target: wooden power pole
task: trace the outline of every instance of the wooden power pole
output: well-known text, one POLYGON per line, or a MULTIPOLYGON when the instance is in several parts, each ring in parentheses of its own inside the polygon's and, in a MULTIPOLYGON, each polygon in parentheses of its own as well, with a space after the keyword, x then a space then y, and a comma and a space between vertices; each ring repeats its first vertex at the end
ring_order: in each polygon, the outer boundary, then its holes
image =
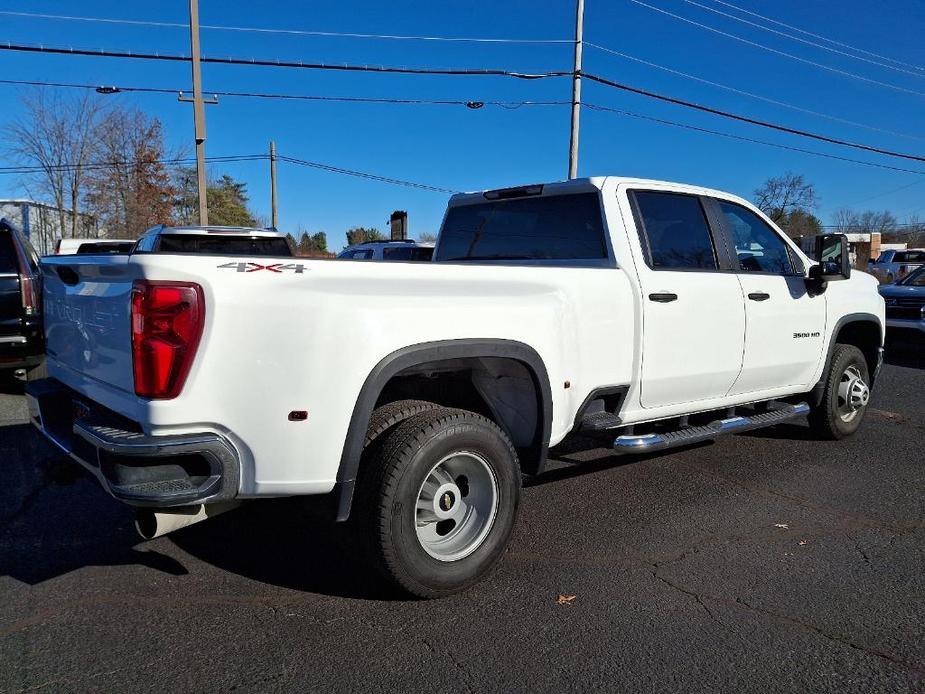
MULTIPOLYGON (((206 132, 204 106, 207 102, 203 99, 201 78, 198 0, 189 0, 190 16, 190 35, 193 95, 191 99, 180 93, 179 100, 193 103, 194 117, 197 181, 199 204, 199 222, 201 226, 208 226, 207 189, 207 180, 205 164, 205 148, 206 132)), ((218 103, 214 98, 207 103, 218 103)))
POLYGON ((571 125, 569 157, 568 178, 573 179, 577 177, 578 164, 580 104, 582 56, 583 15, 584 7, 584 0, 577 0, 575 35, 572 94, 571 125))
POLYGON ((275 142, 270 141, 270 169, 271 191, 271 225, 273 229, 278 230, 278 217, 277 194, 277 180, 276 151, 275 142))

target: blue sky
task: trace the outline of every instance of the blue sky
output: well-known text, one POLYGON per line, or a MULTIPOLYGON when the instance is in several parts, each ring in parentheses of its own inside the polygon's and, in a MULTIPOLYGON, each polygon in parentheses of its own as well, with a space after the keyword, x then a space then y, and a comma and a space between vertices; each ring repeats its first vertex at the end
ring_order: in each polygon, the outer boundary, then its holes
MULTIPOLYGON (((584 70, 631 84, 759 118, 905 152, 925 154, 925 75, 908 74, 828 52, 736 22, 681 0, 645 0, 651 5, 788 53, 897 87, 893 89, 826 71, 689 25, 628 0, 586 0, 585 39, 635 57, 802 108, 871 126, 867 129, 745 97, 586 47, 584 70)), ((566 178, 569 106, 485 107, 476 111, 461 106, 360 104, 226 98, 207 108, 208 156, 264 153, 273 138, 281 154, 457 190, 488 188, 566 178)), ((804 174, 819 190, 824 223, 837 208, 890 209, 902 219, 914 211, 925 217, 925 175, 890 171, 732 140, 619 115, 583 109, 579 175, 633 175, 703 184, 748 196, 765 178, 791 170, 804 174)), ((353 0, 310 2, 200 0, 201 23, 320 31, 509 38, 571 38, 575 3, 544 0, 453 3, 353 0)), ((529 72, 571 69, 571 46, 364 40, 202 30, 203 55, 436 67, 496 67, 529 72)), ((390 76, 235 66, 204 65, 204 89, 420 99, 509 100, 569 100, 568 78, 526 81, 500 77, 390 76)), ((393 209, 409 210, 411 234, 437 231, 447 196, 283 164, 279 168, 280 228, 327 232, 331 248, 341 248, 346 228, 359 225, 384 228, 393 209)), ((781 2, 733 1, 742 7, 893 59, 925 68, 925 4, 911 0, 781 2)), ((0 77, 189 89, 189 69, 184 64, 0 52, 0 77)), ((186 54, 189 34, 181 28, 118 25, 0 16, 0 41, 186 54)), ((925 165, 869 155, 732 122, 584 82, 584 101, 816 151, 925 171, 925 165)), ((174 22, 187 21, 187 2, 121 3, 111 1, 0 0, 1 10, 174 22)), ((132 103, 163 120, 171 147, 192 143, 192 108, 169 95, 122 95, 102 97, 132 103)), ((268 163, 260 161, 213 165, 210 175, 231 174, 247 183, 255 211, 269 215, 268 163)), ((4 100, 0 121, 16 116, 18 87, 0 85, 4 100)), ((0 175, 0 197, 21 194, 16 177, 0 175)), ((735 12, 710 0, 699 1, 720 11, 735 12)))

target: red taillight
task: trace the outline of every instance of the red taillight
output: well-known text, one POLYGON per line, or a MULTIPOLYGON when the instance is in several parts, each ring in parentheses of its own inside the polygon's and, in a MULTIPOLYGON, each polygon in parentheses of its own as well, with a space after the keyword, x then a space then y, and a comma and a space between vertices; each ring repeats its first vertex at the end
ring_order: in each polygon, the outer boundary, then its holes
POLYGON ((204 323, 204 302, 202 289, 198 284, 169 282, 135 281, 132 292, 132 343, 135 393, 142 397, 154 399, 167 399, 176 397, 182 389, 197 349, 204 323))
POLYGON ((29 316, 37 314, 39 309, 39 300, 35 277, 33 276, 31 264, 24 248, 14 240, 14 245, 16 252, 19 268, 21 297, 23 310, 25 315, 29 316))

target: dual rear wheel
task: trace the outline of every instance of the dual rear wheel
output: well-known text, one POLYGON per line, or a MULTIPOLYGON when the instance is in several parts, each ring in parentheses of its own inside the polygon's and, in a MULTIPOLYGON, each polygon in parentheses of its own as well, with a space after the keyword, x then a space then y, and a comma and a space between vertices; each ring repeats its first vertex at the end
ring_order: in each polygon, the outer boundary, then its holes
POLYGON ((463 410, 446 408, 419 401, 404 401, 387 406, 389 426, 382 424, 379 409, 373 417, 367 442, 353 509, 355 529, 369 561, 390 582, 414 596, 430 598, 448 595, 468 588, 492 570, 503 555, 511 537, 519 501, 521 477, 516 453, 508 437, 496 424, 478 414, 463 410))

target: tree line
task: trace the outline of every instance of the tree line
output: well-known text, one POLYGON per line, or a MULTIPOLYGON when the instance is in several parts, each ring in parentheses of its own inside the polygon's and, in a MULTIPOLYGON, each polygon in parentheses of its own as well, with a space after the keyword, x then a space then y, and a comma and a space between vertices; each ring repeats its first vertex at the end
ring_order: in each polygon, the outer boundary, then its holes
POLYGON ((803 176, 790 171, 780 176, 770 178, 759 188, 754 191, 754 203, 791 237, 812 236, 828 231, 835 233, 880 233, 882 243, 905 243, 910 247, 925 247, 925 222, 913 214, 902 223, 895 214, 888 210, 856 210, 844 208, 835 211, 828 226, 823 227, 821 220, 814 213, 819 201, 815 186, 803 176))
MULTIPOLYGON (((2 130, 8 155, 30 169, 21 182, 29 197, 47 202, 58 210, 58 234, 62 237, 104 236, 112 238, 134 238, 155 224, 195 224, 198 219, 198 192, 195 168, 176 165, 185 153, 167 146, 161 121, 134 107, 119 103, 106 104, 88 95, 80 98, 66 98, 40 89, 24 96, 22 114, 5 125, 2 130)), ((249 207, 246 185, 225 174, 208 182, 207 195, 211 223, 217 225, 258 226, 258 218, 249 207)))

